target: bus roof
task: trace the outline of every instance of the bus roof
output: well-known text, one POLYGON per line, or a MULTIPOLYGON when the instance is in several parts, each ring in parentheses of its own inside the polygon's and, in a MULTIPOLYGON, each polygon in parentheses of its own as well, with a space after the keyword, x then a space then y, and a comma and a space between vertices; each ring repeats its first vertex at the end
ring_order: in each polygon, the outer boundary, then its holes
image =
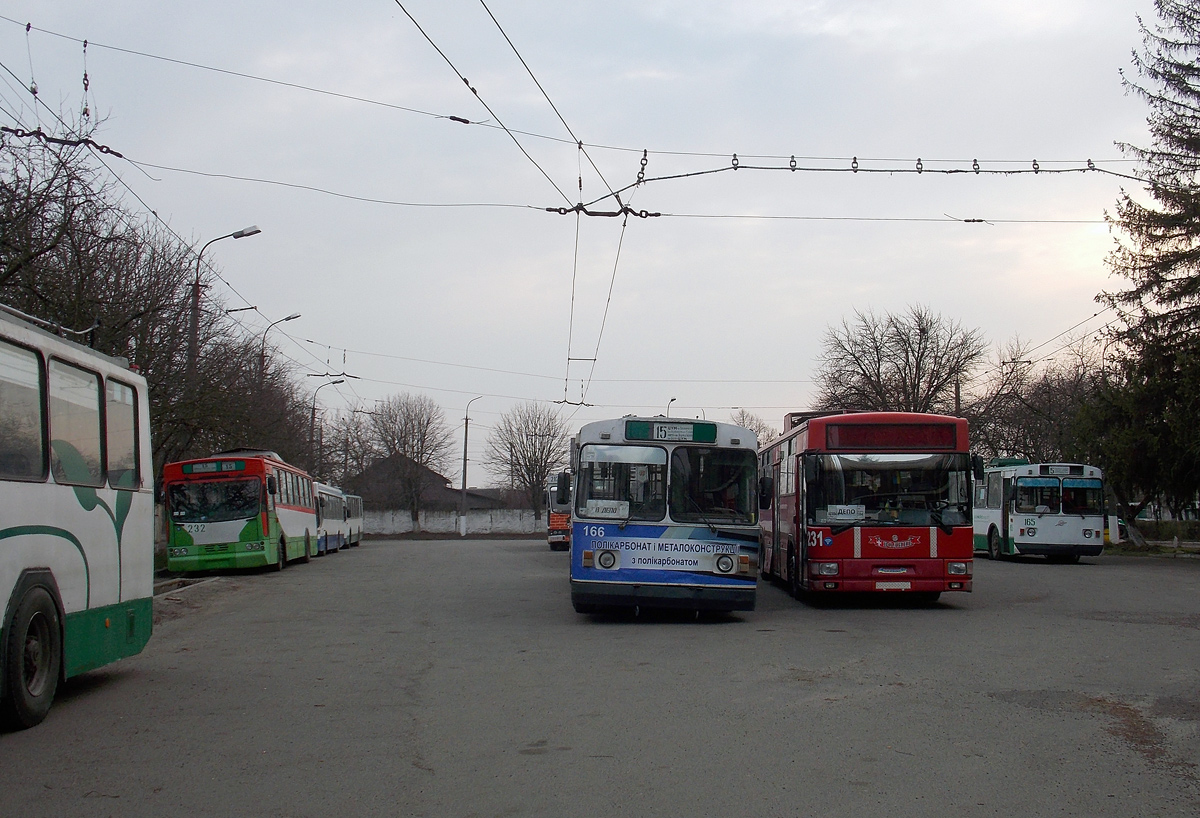
POLYGON ((749 429, 731 424, 700 419, 672 418, 661 416, 647 417, 628 415, 621 418, 598 421, 586 424, 581 428, 578 438, 578 445, 601 442, 624 443, 692 443, 745 448, 754 450, 758 447, 755 433, 749 429))
POLYGON ((896 412, 839 412, 806 417, 793 429, 771 443, 771 447, 792 437, 800 438, 800 449, 807 451, 922 451, 942 451, 967 452, 969 448, 967 421, 963 418, 935 414, 896 412))

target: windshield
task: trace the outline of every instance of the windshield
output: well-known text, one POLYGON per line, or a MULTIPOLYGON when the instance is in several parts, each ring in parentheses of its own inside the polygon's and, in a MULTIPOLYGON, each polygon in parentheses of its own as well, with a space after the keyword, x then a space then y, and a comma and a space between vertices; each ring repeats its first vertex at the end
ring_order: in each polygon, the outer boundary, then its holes
POLYGON ((757 520, 758 501, 757 492, 757 458, 754 452, 744 449, 724 449, 693 447, 679 447, 674 450, 671 457, 670 496, 671 519, 677 522, 724 523, 754 524, 757 520))
POLYGON ((810 523, 829 525, 871 525, 940 526, 968 525, 971 520, 969 485, 969 457, 965 454, 842 454, 838 455, 810 455, 815 461, 815 479, 808 481, 807 514, 810 523))
POLYGON ((260 512, 261 482, 257 477, 248 479, 178 483, 168 486, 168 499, 171 511, 171 518, 175 523, 196 522, 217 522, 249 519, 260 512))
POLYGON ((1101 479, 1094 479, 1063 478, 1062 508, 1063 514, 1078 514, 1099 515, 1103 513, 1103 488, 1101 479))
POLYGON ((666 512, 666 450, 650 446, 626 446, 587 444, 580 449, 580 471, 577 483, 576 514, 585 517, 620 520, 655 521, 662 520, 666 512))
POLYGON ((1015 510, 1020 513, 1059 513, 1061 501, 1061 488, 1059 479, 1054 477, 1018 477, 1016 483, 1016 503, 1015 510))
POLYGON ((1022 513, 1058 514, 1087 515, 1099 515, 1103 513, 1103 488, 1101 479, 1087 478, 1064 478, 1060 481, 1055 477, 1018 477, 1016 483, 1016 511, 1022 513))

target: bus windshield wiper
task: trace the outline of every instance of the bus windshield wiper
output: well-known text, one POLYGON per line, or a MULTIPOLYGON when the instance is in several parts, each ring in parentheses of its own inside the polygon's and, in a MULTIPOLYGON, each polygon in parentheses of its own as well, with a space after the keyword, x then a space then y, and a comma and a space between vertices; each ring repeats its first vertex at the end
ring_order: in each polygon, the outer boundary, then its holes
POLYGON ((702 521, 707 525, 711 533, 716 534, 718 533, 716 526, 706 517, 702 508, 689 493, 685 492, 685 495, 688 500, 695 508, 702 521))
POLYGON ((949 535, 954 533, 953 529, 950 525, 945 523, 943 519, 942 511, 949 506, 947 504, 941 508, 934 508, 929 511, 929 515, 931 519, 940 530, 949 535))

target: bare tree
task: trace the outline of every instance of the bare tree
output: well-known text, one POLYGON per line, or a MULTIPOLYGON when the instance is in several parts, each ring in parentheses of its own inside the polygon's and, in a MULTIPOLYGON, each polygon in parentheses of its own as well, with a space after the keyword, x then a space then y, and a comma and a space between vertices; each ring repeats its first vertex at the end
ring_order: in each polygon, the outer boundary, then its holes
POLYGON ((819 386, 816 408, 924 412, 954 414, 960 407, 960 390, 968 386, 985 356, 985 343, 979 330, 970 330, 919 305, 909 307, 907 313, 878 316, 872 311, 857 312, 854 325, 844 320, 840 328, 829 328, 825 334, 817 378, 819 386))
POLYGON ((736 425, 741 426, 755 432, 759 446, 774 440, 780 434, 770 422, 747 410, 739 408, 735 410, 731 416, 730 422, 736 425))
POLYGON ((445 469, 448 463, 452 444, 451 433, 447 426, 443 410, 428 396, 401 393, 379 403, 374 413, 370 416, 376 444, 383 456, 394 458, 400 493, 415 524, 419 519, 423 493, 433 479, 430 473, 445 469))
POLYGON ((569 435, 565 421, 551 408, 543 404, 528 402, 515 406, 503 415, 495 428, 489 433, 483 463, 495 475, 502 478, 526 497, 539 521, 543 507, 543 492, 551 475, 561 470, 567 462, 569 435))

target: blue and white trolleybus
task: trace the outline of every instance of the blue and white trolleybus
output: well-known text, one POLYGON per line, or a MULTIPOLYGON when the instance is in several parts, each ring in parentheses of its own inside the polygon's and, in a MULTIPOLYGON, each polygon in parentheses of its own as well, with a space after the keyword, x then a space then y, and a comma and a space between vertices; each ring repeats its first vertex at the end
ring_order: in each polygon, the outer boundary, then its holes
MULTIPOLYGON (((658 607, 721 611, 754 610, 756 593, 759 493, 755 434, 748 429, 724 423, 656 417, 629 417, 586 424, 579 432, 572 455, 575 479, 572 513, 570 582, 573 607, 582 614, 609 607, 658 607)), ((559 490, 564 495, 569 484, 564 473, 559 490)))

